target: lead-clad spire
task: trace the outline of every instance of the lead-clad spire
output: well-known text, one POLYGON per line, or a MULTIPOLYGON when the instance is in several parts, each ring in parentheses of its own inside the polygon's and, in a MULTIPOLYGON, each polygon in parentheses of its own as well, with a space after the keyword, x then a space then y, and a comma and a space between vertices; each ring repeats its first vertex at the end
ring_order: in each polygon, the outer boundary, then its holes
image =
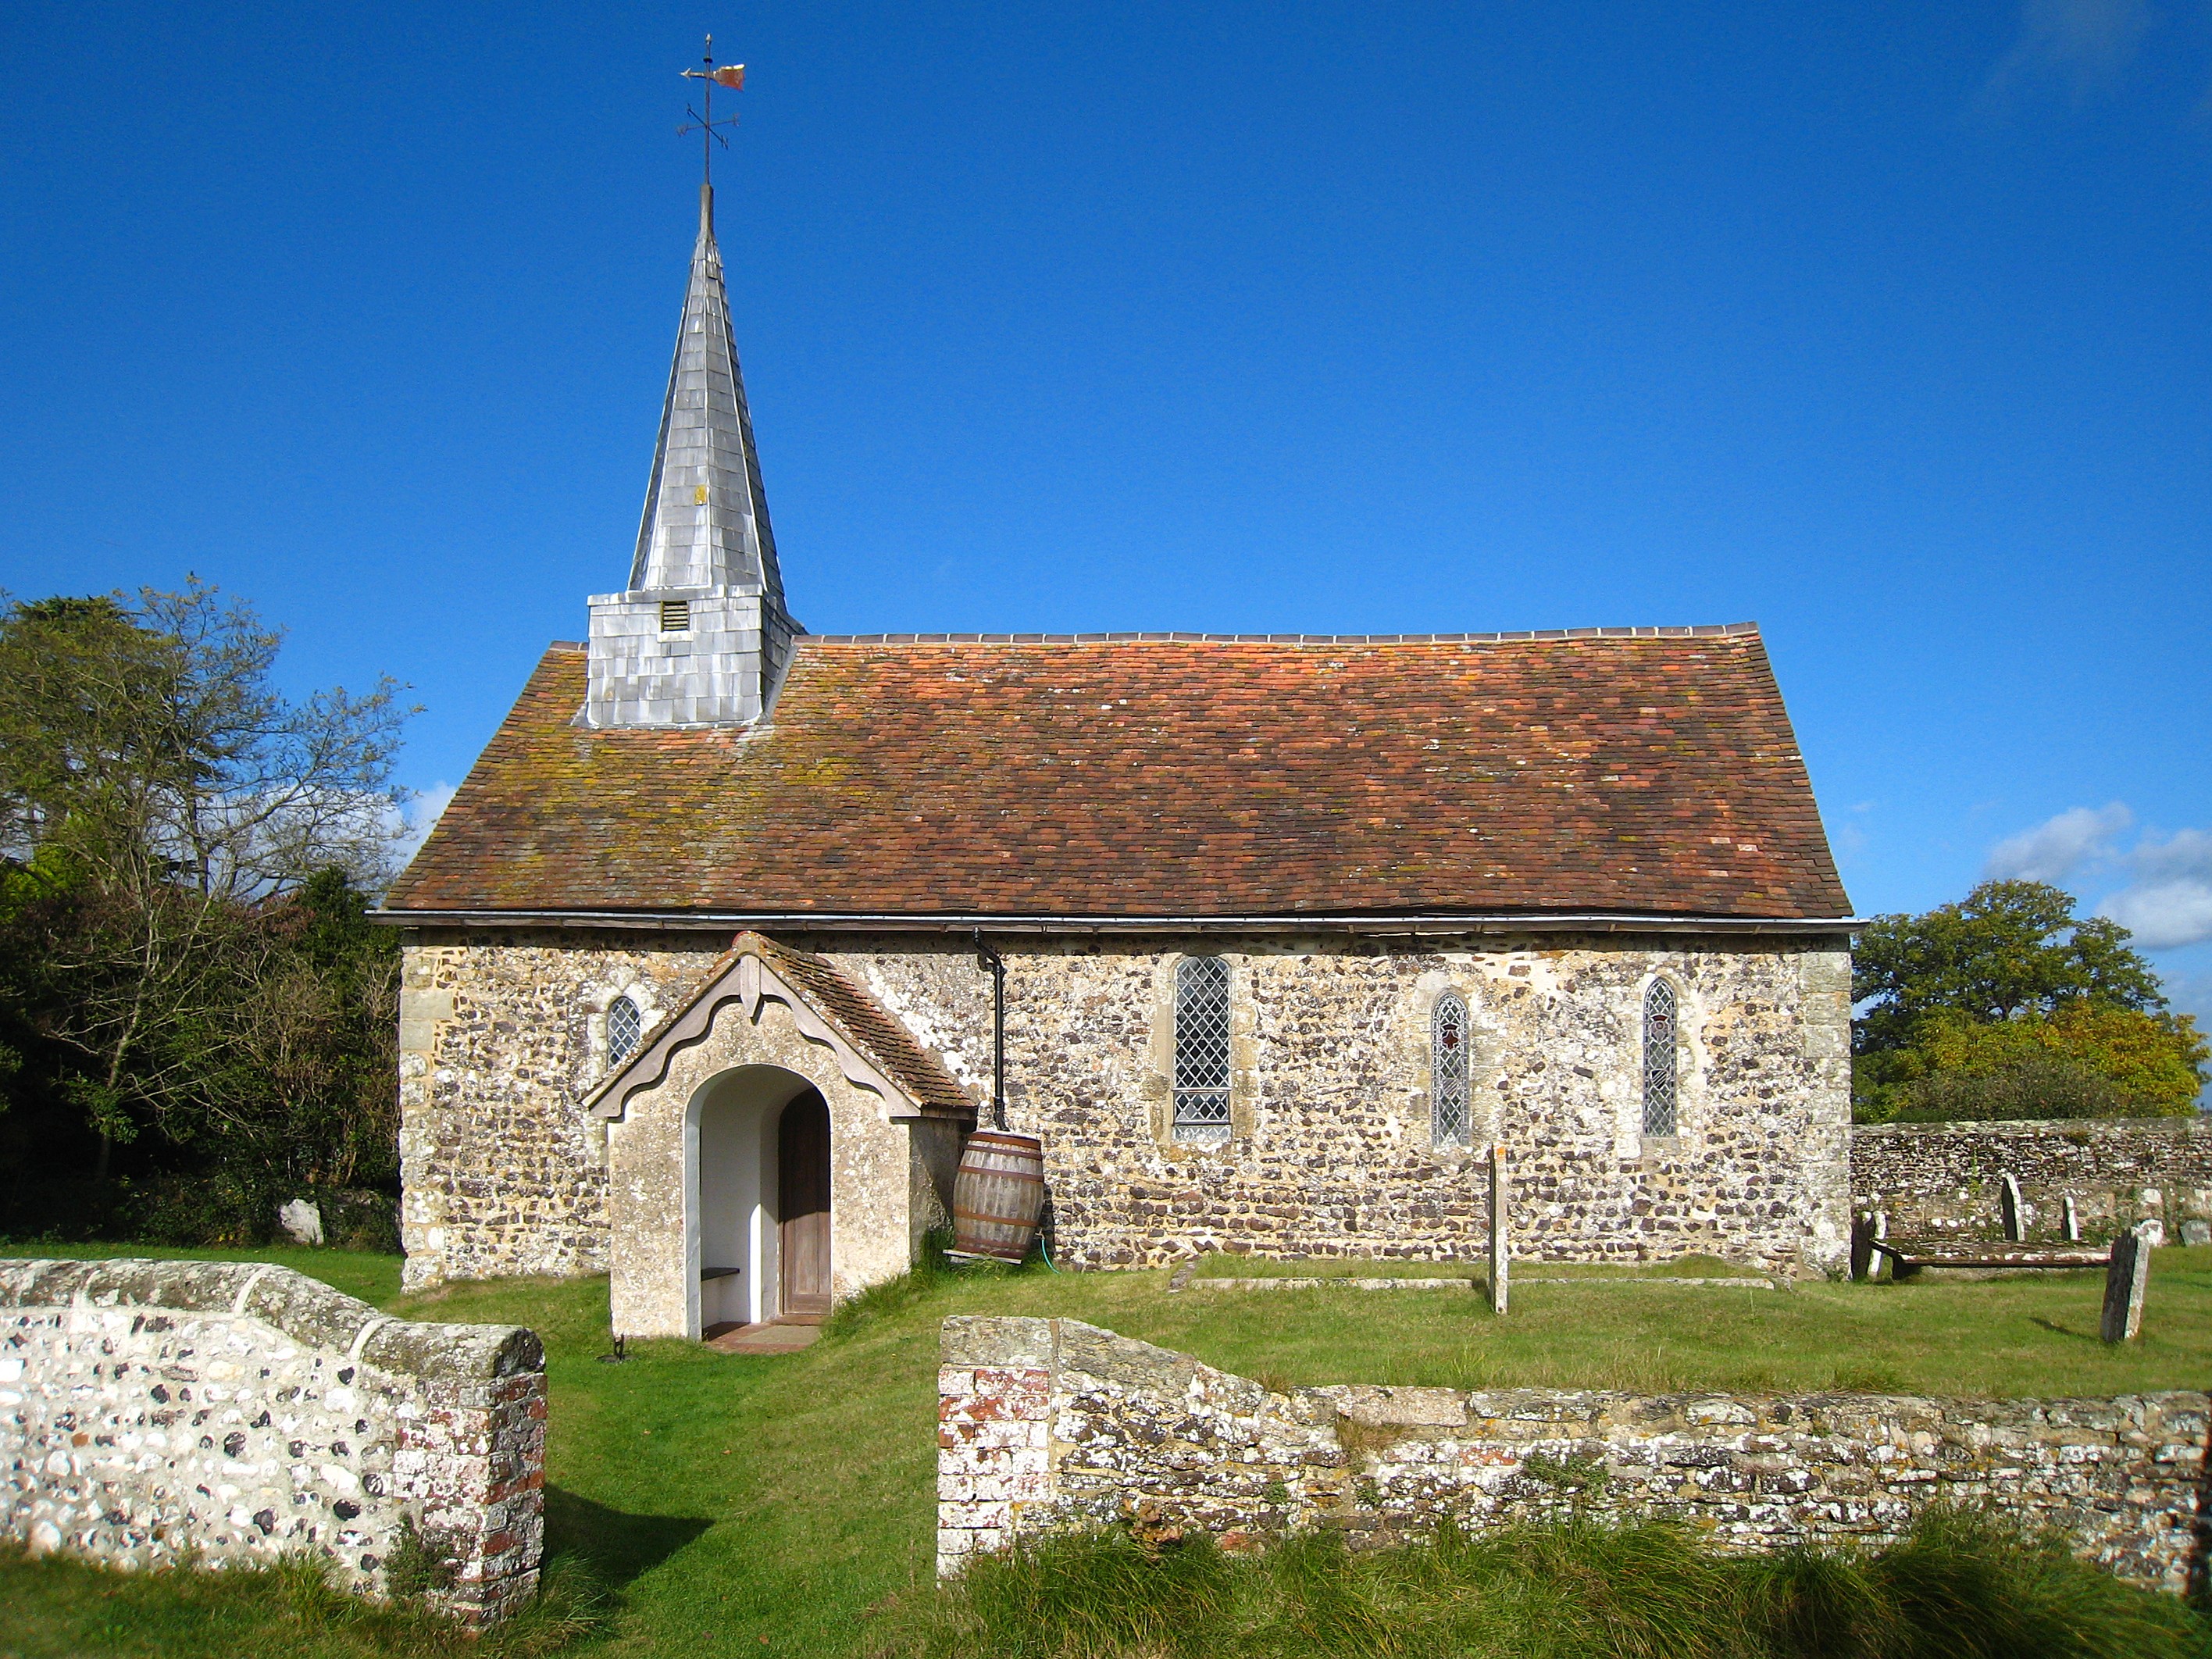
POLYGON ((721 261, 714 230, 712 185, 702 183, 699 229, 629 582, 630 589, 745 587, 782 602, 782 586, 732 332, 721 261))
POLYGON ((702 184, 700 228, 628 591, 591 599, 587 697, 579 723, 599 729, 741 725, 763 717, 799 629, 787 614, 735 348, 713 221, 711 186, 702 184))

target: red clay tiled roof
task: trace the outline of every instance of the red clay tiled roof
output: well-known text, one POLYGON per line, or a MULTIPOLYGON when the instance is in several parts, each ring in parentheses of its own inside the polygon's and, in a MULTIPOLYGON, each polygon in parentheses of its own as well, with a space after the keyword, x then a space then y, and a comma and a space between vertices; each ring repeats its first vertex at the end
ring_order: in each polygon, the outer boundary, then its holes
POLYGON ((1598 910, 1796 920, 1849 914, 1792 731, 1757 631, 1741 628, 1545 637, 1310 641, 1206 638, 802 639, 769 726, 763 730, 587 731, 571 723, 585 695, 582 650, 554 647, 387 901, 390 909, 1148 915, 1598 910))

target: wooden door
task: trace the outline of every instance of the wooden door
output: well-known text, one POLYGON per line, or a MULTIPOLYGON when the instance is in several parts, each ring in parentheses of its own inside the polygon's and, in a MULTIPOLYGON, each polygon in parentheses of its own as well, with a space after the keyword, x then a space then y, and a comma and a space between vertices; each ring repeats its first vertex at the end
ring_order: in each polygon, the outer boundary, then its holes
POLYGON ((830 1169, 830 1121, 825 1102, 817 1091, 810 1090, 785 1106, 779 1124, 779 1171, 781 1311, 787 1315, 826 1315, 831 1309, 830 1169))

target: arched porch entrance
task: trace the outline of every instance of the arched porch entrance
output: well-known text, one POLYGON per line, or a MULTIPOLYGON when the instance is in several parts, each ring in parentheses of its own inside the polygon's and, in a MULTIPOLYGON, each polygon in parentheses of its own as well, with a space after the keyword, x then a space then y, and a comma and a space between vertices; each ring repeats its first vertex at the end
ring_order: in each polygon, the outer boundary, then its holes
POLYGON ((833 1305, 830 1113, 819 1089, 805 1077, 775 1066, 739 1066, 712 1077, 697 1092, 688 1161, 692 1218, 693 1328, 710 1336, 736 1326, 826 1315, 833 1305))

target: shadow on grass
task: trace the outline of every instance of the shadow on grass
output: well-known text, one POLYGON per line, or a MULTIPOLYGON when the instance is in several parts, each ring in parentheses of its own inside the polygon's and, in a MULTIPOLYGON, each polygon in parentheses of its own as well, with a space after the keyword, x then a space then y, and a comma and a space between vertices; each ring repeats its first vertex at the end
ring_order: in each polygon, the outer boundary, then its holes
POLYGON ((2094 1342, 2102 1346, 2101 1335, 2097 1330, 2083 1330, 2039 1316, 2029 1316, 2029 1322, 2052 1334, 2085 1342, 2094 1342))
POLYGON ((580 1558, 598 1582, 617 1591, 690 1544, 713 1524, 708 1518, 626 1514, 556 1486, 547 1486, 544 1494, 547 1559, 567 1553, 580 1558))

